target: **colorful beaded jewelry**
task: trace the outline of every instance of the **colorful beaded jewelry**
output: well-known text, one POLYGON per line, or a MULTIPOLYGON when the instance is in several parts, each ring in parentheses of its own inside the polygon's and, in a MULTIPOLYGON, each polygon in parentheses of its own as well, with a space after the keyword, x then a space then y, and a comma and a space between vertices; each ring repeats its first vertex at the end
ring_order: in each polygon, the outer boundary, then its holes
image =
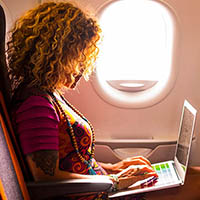
POLYGON ((90 162, 92 159, 94 155, 95 141, 94 129, 90 122, 86 119, 80 111, 79 111, 71 104, 59 93, 58 93, 63 101, 76 113, 84 120, 88 123, 91 129, 92 133, 92 144, 90 157, 88 161, 82 156, 79 150, 78 145, 76 140, 76 136, 75 136, 73 128, 69 120, 67 115, 64 111, 62 107, 53 93, 49 93, 50 97, 51 96, 58 108, 61 112, 64 118, 65 119, 66 119, 67 124, 70 130, 70 136, 72 140, 72 144, 75 149, 76 152, 79 158, 83 163, 87 165, 89 173, 89 174, 94 175, 97 173, 95 172, 90 164, 90 162))
POLYGON ((115 174, 110 174, 107 176, 111 177, 111 178, 113 182, 113 186, 111 188, 111 192, 115 192, 118 191, 119 179, 117 175, 115 174))

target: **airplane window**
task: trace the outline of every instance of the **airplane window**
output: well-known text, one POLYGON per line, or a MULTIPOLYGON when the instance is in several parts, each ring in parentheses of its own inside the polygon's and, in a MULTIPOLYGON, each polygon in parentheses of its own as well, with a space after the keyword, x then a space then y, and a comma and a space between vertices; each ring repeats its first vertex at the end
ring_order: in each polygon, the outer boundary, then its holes
POLYGON ((95 89, 102 97, 110 103, 122 107, 143 107, 154 103, 162 97, 163 98, 169 91, 173 81, 172 75, 176 67, 172 66, 173 57, 174 29, 174 20, 171 11, 164 5, 155 1, 143 0, 120 0, 116 1, 112 1, 100 8, 98 14, 99 20, 102 30, 103 40, 100 49, 100 53, 96 69, 96 76, 93 84, 95 89))

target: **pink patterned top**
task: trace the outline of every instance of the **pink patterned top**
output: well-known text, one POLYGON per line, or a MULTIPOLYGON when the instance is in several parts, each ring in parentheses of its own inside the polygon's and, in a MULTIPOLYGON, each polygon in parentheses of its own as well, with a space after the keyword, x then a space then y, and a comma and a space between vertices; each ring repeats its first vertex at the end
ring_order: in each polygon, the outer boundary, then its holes
POLYGON ((15 118, 17 126, 17 132, 19 136, 20 141, 23 152, 25 155, 31 153, 35 151, 48 149, 51 150, 58 150, 59 143, 58 136, 58 130, 59 118, 55 111, 54 107, 48 102, 48 100, 40 96, 31 96, 21 104, 21 105, 17 110, 15 114, 15 118))
MULTIPOLYGON (((45 98, 41 96, 30 96, 19 106, 15 113, 15 119, 16 123, 17 131, 23 152, 25 155, 36 151, 43 150, 59 150, 59 166, 61 170, 77 173, 84 174, 89 174, 89 170, 87 165, 82 162, 78 156, 72 144, 69 132, 69 128, 63 116, 55 105, 51 103, 45 98)), ((84 120, 72 109, 57 95, 56 97, 59 103, 64 111, 67 115, 71 125, 72 125, 76 139, 81 155, 88 161, 90 156, 91 150, 92 132, 88 123, 84 120)), ((92 167, 97 174, 106 174, 105 170, 103 170, 99 164, 93 158, 91 162, 92 167)))

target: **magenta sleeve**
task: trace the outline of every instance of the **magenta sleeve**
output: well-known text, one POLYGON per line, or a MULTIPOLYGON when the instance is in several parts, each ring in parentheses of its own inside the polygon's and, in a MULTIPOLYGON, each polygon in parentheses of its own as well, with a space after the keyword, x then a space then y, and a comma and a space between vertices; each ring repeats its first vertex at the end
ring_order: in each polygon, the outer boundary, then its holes
POLYGON ((46 99, 40 96, 30 96, 27 100, 23 102, 17 110, 15 118, 16 120, 17 133, 19 134, 19 139, 21 144, 22 150, 25 155, 39 150, 58 150, 59 144, 59 140, 58 127, 59 119, 57 114, 52 104, 46 99))

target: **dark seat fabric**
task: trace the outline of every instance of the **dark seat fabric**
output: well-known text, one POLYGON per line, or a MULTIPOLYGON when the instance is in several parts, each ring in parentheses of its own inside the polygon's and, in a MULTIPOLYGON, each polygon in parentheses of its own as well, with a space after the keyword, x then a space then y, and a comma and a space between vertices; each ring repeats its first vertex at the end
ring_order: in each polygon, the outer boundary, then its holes
MULTIPOLYGON (((23 199, 22 196, 21 192, 15 172, 10 154, 5 137, 4 136, 3 123, 3 119, 1 115, 0 134, 0 145, 1 149, 0 154, 0 177, 3 189, 4 188, 5 193, 0 195, 2 196, 6 196, 7 199, 23 199)), ((5 53, 5 28, 6 30, 5 21, 5 15, 2 7, 0 5, 0 58, 0 85, 0 89, 5 95, 6 100, 7 98, 7 102, 10 102, 10 97, 9 92, 9 88, 6 89, 6 80, 8 80, 7 73, 7 69, 5 68, 6 64, 5 53)), ((1 106, 1 113, 3 113, 2 110, 3 109, 1 106)), ((5 129, 5 124, 4 127, 5 129)))
POLYGON ((0 178, 2 186, 1 195, 3 199, 4 196, 7 200, 20 199, 29 199, 28 193, 23 177, 22 171, 16 156, 10 136, 11 127, 12 127, 11 123, 9 119, 9 114, 7 111, 9 108, 11 100, 11 90, 6 62, 5 49, 5 33, 6 27, 5 14, 3 9, 0 4, 0 148, 0 178))
MULTIPOLYGON (((8 200, 13 200, 11 199, 20 200, 24 199, 23 194, 21 189, 19 180, 18 179, 21 174, 17 174, 17 171, 18 173, 20 169, 18 168, 19 169, 15 168, 20 166, 13 166, 18 164, 13 162, 16 162, 16 160, 13 160, 15 156, 12 151, 12 146, 11 146, 9 137, 2 115, 0 115, 0 145, 1 149, 0 154, 0 177, 4 190, 5 193, 4 194, 8 200)), ((23 177, 22 175, 21 179, 23 177)), ((28 197, 25 198, 28 199, 28 197)))

